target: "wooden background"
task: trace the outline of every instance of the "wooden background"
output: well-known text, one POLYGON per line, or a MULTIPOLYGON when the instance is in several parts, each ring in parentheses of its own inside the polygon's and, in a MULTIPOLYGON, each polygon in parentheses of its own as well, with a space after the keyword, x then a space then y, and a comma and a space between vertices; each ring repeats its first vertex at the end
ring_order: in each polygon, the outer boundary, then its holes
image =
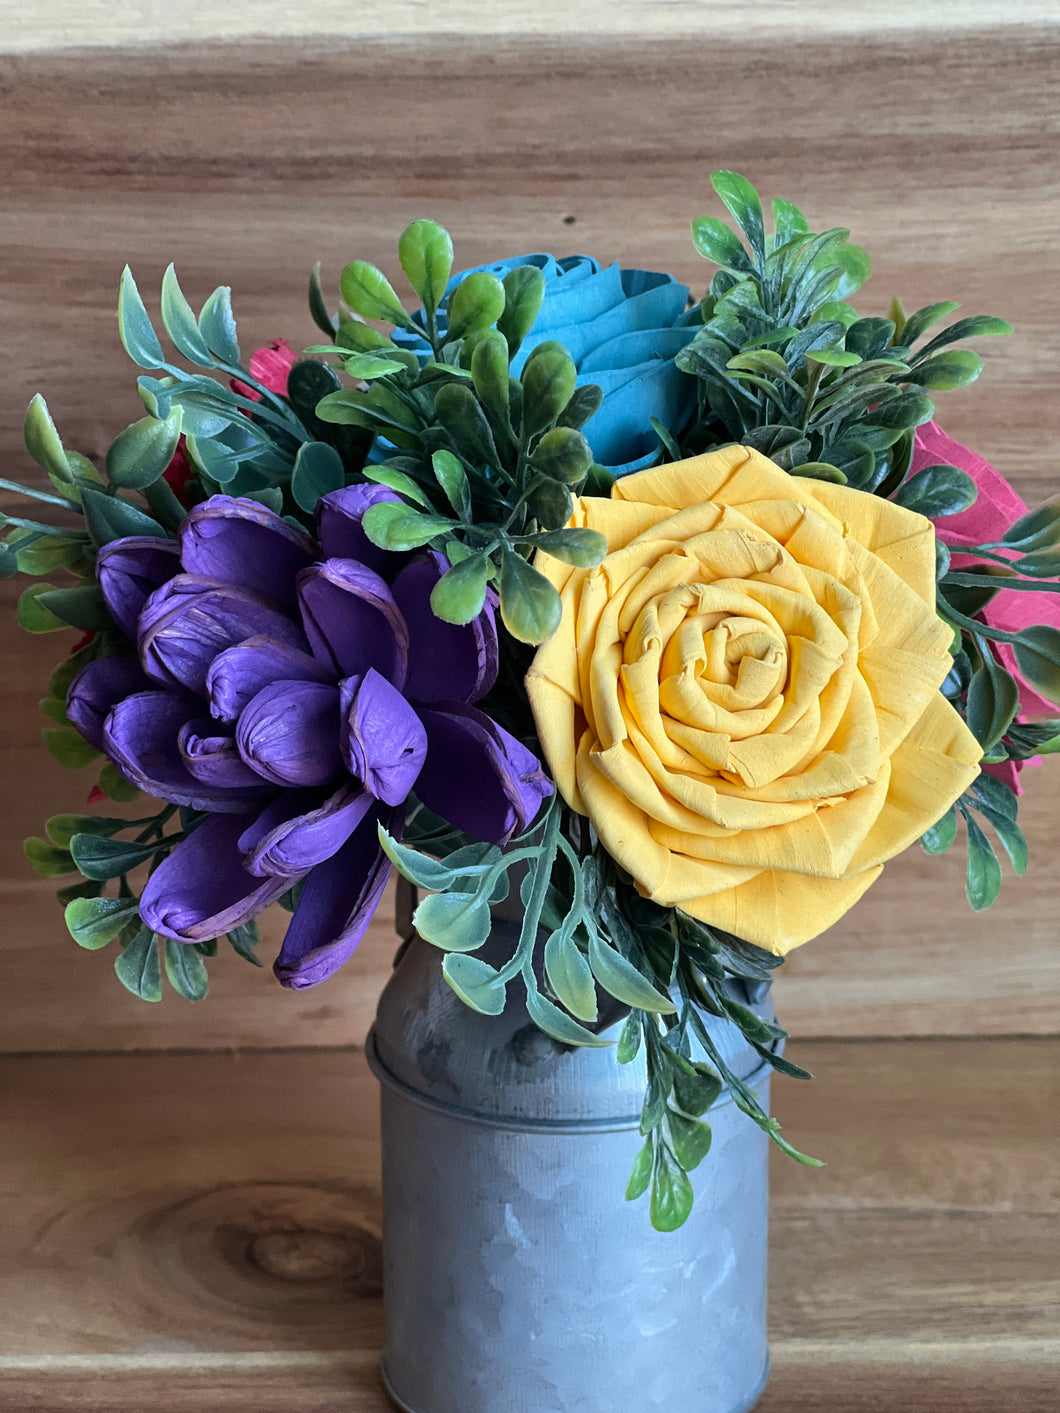
MULTIPOLYGON (((1002 468, 1031 503, 1055 491, 1060 419, 1055 252, 1058 244, 1056 33, 1031 26, 886 33, 826 42, 827 6, 814 33, 773 44, 716 33, 697 40, 446 36, 230 47, 193 46, 0 57, 4 194, 0 443, 8 475, 33 475, 19 432, 25 403, 42 388, 67 444, 98 457, 117 430, 142 412, 114 324, 115 285, 127 259, 151 302, 170 258, 194 302, 219 283, 232 284, 245 349, 274 336, 313 342, 304 296, 307 269, 320 258, 332 283, 347 259, 368 257, 396 274, 395 237, 407 220, 429 212, 450 226, 462 265, 521 250, 581 251, 675 273, 699 289, 708 273, 687 239, 690 217, 717 208, 707 176, 719 164, 747 173, 764 192, 794 198, 820 226, 844 222, 872 251, 876 268, 861 305, 881 312, 896 291, 909 307, 945 297, 1013 321, 1015 337, 980 343, 988 368, 976 387, 942 397, 944 423, 1002 468)), ((296 997, 230 955, 216 963, 212 998, 195 1009, 174 995, 149 1008, 117 987, 108 958, 79 952, 67 937, 49 884, 27 870, 20 844, 51 812, 78 807, 92 779, 60 770, 40 748, 36 700, 67 635, 32 639, 19 633, 8 609, 21 583, 6 582, 0 675, 0 767, 7 790, 0 832, 0 906, 4 916, 2 1047, 9 1050, 308 1045, 356 1042, 363 1037, 392 951, 386 910, 358 955, 335 982, 296 997)), ((1023 815, 1033 856, 1029 876, 978 918, 964 904, 960 850, 940 861, 909 850, 837 929, 790 957, 778 1000, 796 1036, 1013 1034, 1056 1030, 1060 973, 1056 958, 1056 760, 1029 776, 1023 815)))
MULTIPOLYGON (((337 0, 234 6, 196 0, 40 0, 0 13, 0 360, 0 475, 33 475, 19 431, 26 402, 43 389, 68 445, 96 456, 141 409, 113 319, 119 273, 128 259, 151 303, 170 258, 193 301, 231 283, 245 349, 274 337, 315 341, 305 309, 306 272, 318 258, 333 283, 346 260, 363 256, 396 273, 395 236, 409 219, 430 213, 450 226, 462 266, 521 250, 578 251, 675 272, 699 289, 707 272, 688 244, 688 219, 714 210, 708 172, 725 165, 803 206, 814 224, 846 223, 875 256, 864 312, 949 298, 1016 323, 1014 338, 985 343, 982 383, 941 400, 944 425, 1000 466, 1031 503, 1056 492, 1060 418, 1055 253, 1060 242, 1055 8, 1044 0, 897 0, 889 5, 609 0, 429 4, 392 0, 359 11, 337 0)), ((42 751, 35 705, 64 638, 29 639, 14 627, 12 583, 0 586, 0 780, 0 1199, 0 1406, 5 1412, 380 1413, 379 1209, 374 1088, 355 1046, 363 1037, 394 948, 387 908, 341 977, 311 993, 289 994, 232 955, 216 961, 209 1001, 146 1006, 120 990, 107 957, 77 950, 50 893, 22 860, 21 839, 85 798, 93 776, 64 772, 42 751)), ((820 1074, 813 1084, 778 1083, 775 1102, 789 1137, 830 1164, 820 1172, 774 1162, 771 1316, 775 1379, 759 1413, 1054 1413, 1059 1352, 1056 1170, 1045 1147, 1056 1115, 1057 760, 1026 777, 1031 873, 980 918, 964 906, 961 861, 906 853, 837 929, 791 956, 777 990, 795 1056, 820 1074)))

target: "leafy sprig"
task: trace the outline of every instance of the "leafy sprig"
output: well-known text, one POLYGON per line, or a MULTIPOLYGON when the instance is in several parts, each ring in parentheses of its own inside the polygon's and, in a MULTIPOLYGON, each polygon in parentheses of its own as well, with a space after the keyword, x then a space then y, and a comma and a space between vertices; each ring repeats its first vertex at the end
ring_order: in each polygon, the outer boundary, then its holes
POLYGON ((913 430, 934 415, 933 392, 964 386, 978 377, 983 363, 976 353, 951 348, 953 342, 975 336, 1012 332, 1008 322, 988 315, 961 319, 918 348, 919 339, 939 320, 959 307, 953 303, 929 305, 906 318, 897 304, 890 318, 861 318, 847 301, 869 275, 869 258, 842 227, 813 234, 803 213, 786 200, 773 200, 773 233, 767 236, 760 198, 747 180, 724 170, 712 176, 714 188, 734 218, 744 239, 715 217, 696 218, 691 228, 698 253, 719 266, 701 306, 703 326, 677 357, 678 366, 699 379, 698 416, 682 438, 685 455, 734 441, 755 447, 791 473, 846 483, 884 495, 896 489, 908 472, 913 430))
MULTIPOLYGON (((115 960, 115 972, 125 988, 146 1001, 161 1001, 163 972, 176 992, 192 1002, 206 997, 208 982, 205 959, 216 955, 218 938, 187 944, 155 934, 140 921, 140 898, 131 879, 146 866, 151 873, 207 816, 168 804, 147 818, 129 819, 70 814, 55 815, 47 821, 44 838, 29 838, 24 845, 27 858, 36 871, 49 879, 78 874, 81 881, 63 885, 55 895, 64 908, 67 927, 74 940, 86 950, 100 950, 117 939, 120 950, 115 960), (166 832, 174 817, 178 817, 179 830, 166 832), (132 840, 118 837, 133 832, 132 840)), ((247 960, 260 967, 255 950, 261 940, 255 922, 249 922, 226 934, 231 947, 247 960)))
POLYGON ((365 534, 382 549, 402 551, 428 546, 443 550, 452 566, 432 593, 432 609, 444 621, 463 624, 479 615, 491 585, 498 593, 502 618, 513 638, 535 645, 554 633, 560 617, 559 597, 551 583, 528 562, 541 551, 578 566, 596 565, 606 552, 606 541, 595 531, 568 527, 574 494, 583 489, 607 492, 611 484, 579 429, 598 408, 602 394, 596 386, 577 386, 576 368, 567 350, 553 340, 536 346, 515 379, 510 367, 545 298, 543 274, 532 266, 513 270, 502 280, 484 270, 451 280, 452 246, 448 234, 435 222, 420 220, 408 227, 398 241, 401 265, 423 304, 419 319, 406 313, 382 271, 364 261, 353 261, 341 274, 343 302, 358 316, 338 323, 334 343, 309 350, 329 357, 361 386, 330 393, 315 409, 322 420, 371 432, 387 455, 384 461, 364 466, 365 477, 391 489, 400 500, 374 505, 363 518, 365 534), (373 328, 367 318, 390 324, 392 335, 373 328))

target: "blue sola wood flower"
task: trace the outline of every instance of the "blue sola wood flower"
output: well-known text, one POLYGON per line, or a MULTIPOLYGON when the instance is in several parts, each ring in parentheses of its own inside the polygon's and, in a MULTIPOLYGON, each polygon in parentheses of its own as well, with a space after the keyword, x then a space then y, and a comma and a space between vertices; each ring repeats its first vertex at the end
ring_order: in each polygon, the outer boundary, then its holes
MULTIPOLYGON (((655 462, 660 444, 649 419, 654 418, 676 435, 684 428, 694 408, 696 381, 677 369, 673 358, 694 337, 699 312, 686 309, 690 290, 666 273, 620 268, 617 262, 605 267, 591 257, 581 255, 562 258, 540 253, 520 256, 479 267, 501 278, 520 265, 540 268, 546 280, 542 309, 513 361, 511 372, 517 377, 531 352, 541 343, 556 339, 568 349, 578 370, 578 384, 600 385, 604 395, 601 407, 582 429, 597 460, 617 476, 646 468, 655 462)), ((426 357, 430 348, 412 335, 396 329, 393 340, 426 357)), ((449 280, 447 295, 473 270, 464 270, 449 280)), ((439 316, 444 329, 445 304, 439 316)))
POLYGON ((498 647, 492 600, 475 621, 461 627, 441 622, 430 611, 430 592, 449 565, 439 553, 389 555, 368 542, 360 523, 367 506, 393 494, 382 487, 361 485, 334 492, 320 502, 316 540, 256 502, 217 495, 188 514, 175 541, 140 536, 113 541, 99 552, 98 577, 109 611, 137 649, 137 655, 96 659, 75 678, 68 693, 68 718, 128 779, 150 794, 206 816, 151 875, 140 902, 141 918, 157 934, 191 944, 239 927, 300 882, 301 892, 275 968, 282 983, 299 989, 322 981, 350 956, 366 930, 391 868, 378 844, 377 825, 399 834, 409 792, 474 838, 502 845, 531 822, 551 788, 538 759, 474 704, 488 692, 497 676, 498 647))

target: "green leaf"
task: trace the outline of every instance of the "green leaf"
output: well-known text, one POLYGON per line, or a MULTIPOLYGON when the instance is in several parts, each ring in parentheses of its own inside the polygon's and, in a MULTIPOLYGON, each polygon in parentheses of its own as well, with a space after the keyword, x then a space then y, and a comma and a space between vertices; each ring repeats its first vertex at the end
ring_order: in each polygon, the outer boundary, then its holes
POLYGON ((542 1031, 563 1044, 593 1048, 607 1048, 612 1042, 594 1034, 581 1025, 528 984, 527 999, 527 1010, 532 1020, 542 1031))
POLYGON ((1029 863, 1029 853, 1026 839, 1014 819, 981 799, 976 806, 984 817, 993 827, 1008 855, 1016 873, 1021 877, 1025 874, 1029 863))
POLYGON ((986 752, 1005 734, 1017 714, 1020 703, 1018 685, 1010 674, 998 664, 988 644, 983 639, 978 639, 983 665, 974 674, 967 692, 966 717, 968 726, 986 752))
POLYGON ((240 361, 240 350, 237 337, 237 329, 232 307, 230 286, 221 286, 214 290, 204 303, 198 319, 198 326, 203 339, 210 351, 223 362, 230 365, 238 365, 240 361))
POLYGON ((721 1077, 700 1062, 696 1067, 697 1072, 693 1077, 680 1070, 675 1071, 673 1084, 674 1096, 681 1110, 695 1119, 711 1108, 721 1096, 724 1086, 721 1077))
POLYGON ((129 828, 136 823, 142 825, 154 822, 150 820, 134 821, 123 819, 69 813, 55 815, 49 818, 45 826, 47 837, 53 844, 66 849, 75 833, 94 833, 106 837, 129 828))
POLYGON ((1028 555, 1022 556, 1012 561, 1012 567, 1020 574, 1031 577, 1052 579, 1060 576, 1060 546, 1053 546, 1048 549, 1034 552, 1028 555))
POLYGON ((1030 685, 1051 701, 1060 703, 1060 629, 1046 625, 1036 625, 1021 630, 1013 646, 1016 661, 1020 672, 1030 685))
POLYGON ((1060 496, 1019 517, 1004 533, 1003 540, 1005 544, 1024 553, 1050 548, 1060 543, 1060 496))
POLYGON ((653 1163, 653 1141, 650 1137, 638 1152, 625 1191, 625 1197, 627 1201, 636 1200, 647 1191, 651 1178, 653 1163))
POLYGON ((70 851, 75 863, 85 877, 98 880, 106 880, 124 875, 154 856, 164 846, 158 842, 138 844, 83 833, 73 835, 70 851))
POLYGON ((868 414, 866 419, 871 425, 903 430, 907 430, 931 420, 935 410, 933 401, 927 396, 916 393, 906 393, 883 403, 868 414))
POLYGON ((35 462, 51 474, 65 482, 72 479, 65 450, 42 396, 38 393, 30 402, 24 421, 24 439, 28 452, 35 462))
POLYGON ((782 198, 772 198, 772 210, 775 233, 773 242, 774 250, 778 250, 796 236, 809 234, 808 222, 802 212, 791 203, 782 198))
POLYGON ((894 502, 931 519, 948 516, 962 512, 975 503, 978 493, 975 481, 964 471, 950 465, 930 465, 904 482, 892 496, 894 502))
POLYGON ((751 274, 754 268, 740 240, 723 222, 711 217, 699 217, 692 220, 691 227, 693 244, 700 255, 722 268, 741 274, 751 274))
POLYGON ((37 873, 45 877, 57 877, 77 872, 77 868, 69 851, 57 847, 43 839, 32 837, 25 840, 23 847, 26 858, 37 873))
POLYGON ((594 567, 601 563, 608 553, 608 543, 606 537, 599 532, 581 528, 570 528, 546 532, 535 536, 533 542, 538 549, 565 563, 578 567, 594 567))
POLYGON ((558 419, 558 426, 577 429, 585 425, 599 409, 603 400, 603 390, 596 384, 583 384, 576 387, 572 396, 558 419))
POLYGON ((806 477, 831 483, 843 485, 847 483, 847 477, 839 468, 829 463, 815 462, 804 462, 792 467, 789 474, 795 476, 806 477))
POLYGON ((153 536, 159 538, 167 538, 165 530, 152 518, 120 498, 86 488, 81 492, 86 525, 93 543, 100 548, 114 540, 130 536, 153 536))
POLYGON ((164 273, 161 291, 161 311, 163 324, 170 339, 179 352, 189 361, 202 367, 210 368, 214 367, 214 360, 200 330, 194 314, 180 288, 174 266, 171 262, 164 273))
POLYGON ((107 762, 102 768, 98 777, 98 783, 100 788, 107 797, 118 803, 126 803, 135 800, 141 793, 139 788, 120 775, 116 768, 111 762, 107 762))
POLYGON ((461 625, 469 623, 480 615, 484 607, 491 562, 483 552, 471 556, 450 568, 437 582, 431 592, 430 601, 432 610, 436 616, 446 622, 461 625))
POLYGON ((745 235, 760 267, 764 266, 766 252, 762 209, 759 197, 753 186, 745 178, 734 172, 726 170, 719 170, 711 173, 711 182, 715 191, 730 212, 745 235))
POLYGON ((115 960, 115 972, 122 984, 133 994, 146 1001, 157 1002, 162 999, 162 986, 158 944, 156 937, 149 928, 144 927, 115 960))
POLYGON ((860 355, 852 351, 836 347, 826 348, 828 347, 814 350, 806 354, 806 359, 826 366, 839 368, 856 366, 862 361, 860 355))
POLYGON ((549 984, 560 1003, 579 1020, 595 1021, 598 1013, 596 992, 592 973, 580 949, 566 930, 561 928, 549 935, 544 950, 544 965, 549 984))
POLYGON ((620 1064, 627 1064, 632 1062, 640 1051, 642 1040, 642 1031, 639 1019, 635 1014, 630 1014, 626 1019, 619 1037, 616 1053, 616 1058, 620 1064))
POLYGON ((412 511, 405 505, 392 502, 381 502, 369 507, 362 520, 362 527, 369 540, 381 548, 402 552, 422 547, 439 536, 451 532, 456 522, 436 515, 423 515, 412 511))
POLYGON ((45 746, 51 755, 65 768, 76 769, 83 768, 99 758, 100 753, 98 749, 87 741, 73 728, 64 727, 44 728, 42 735, 45 746))
POLYGON ((263 965, 255 950, 260 944, 261 940, 258 926, 255 920, 251 919, 237 928, 231 929, 227 934, 228 940, 233 949, 245 960, 258 967, 263 965))
POLYGON ((380 270, 368 262, 358 260, 347 265, 340 276, 340 291, 343 300, 353 311, 367 319, 381 320, 406 328, 411 324, 394 290, 380 270))
POLYGON ((484 944, 491 930, 491 917, 488 898, 479 893, 452 891, 432 894, 420 902, 413 916, 413 922, 417 932, 424 940, 444 950, 459 952, 473 952, 484 944))
POLYGON ((321 262, 317 261, 312 270, 309 279, 308 297, 309 311, 314 322, 328 337, 335 337, 336 325, 328 311, 321 284, 321 262))
POLYGON ((307 512, 312 512, 321 498, 331 492, 341 489, 344 484, 344 471, 342 459, 337 451, 326 442, 312 441, 303 443, 297 452, 291 477, 291 493, 298 507, 307 512))
POLYGON ((676 1012, 675 1004, 643 976, 631 962, 617 951, 603 942, 594 928, 589 927, 588 961, 593 974, 604 989, 617 999, 632 1007, 660 1014, 676 1012))
POLYGON ((729 370, 740 373, 745 372, 755 373, 765 377, 776 378, 791 383, 790 372, 787 364, 781 355, 770 349, 762 348, 742 353, 730 359, 726 365, 729 370))
MULTIPOLYGON (((396 840, 380 825, 377 830, 381 847, 400 874, 419 888, 438 891, 451 887, 458 877, 468 876, 469 867, 462 863, 457 867, 436 860, 396 840)), ((485 874, 491 865, 484 863, 471 869, 480 874, 485 874)))
POLYGON ((922 361, 900 377, 903 383, 916 384, 932 391, 952 390, 973 383, 979 376, 983 367, 983 360, 970 350, 950 350, 922 361))
POLYGON ((19 598, 16 612, 17 622, 23 630, 33 634, 42 634, 60 630, 69 626, 37 601, 42 595, 54 591, 52 586, 46 583, 32 585, 23 592, 19 598))
POLYGON ((123 271, 119 289, 118 312, 119 336, 127 354, 137 366, 150 370, 160 368, 165 362, 163 350, 149 318, 130 269, 126 264, 123 271))
POLYGON ((471 516, 471 500, 466 473, 459 459, 449 451, 441 449, 432 453, 432 467, 436 478, 451 505, 463 521, 468 521, 471 516))
POLYGON ((497 971, 479 958, 462 953, 449 952, 443 960, 442 969, 444 977, 462 1001, 478 1012, 489 1015, 501 1015, 506 1003, 506 988, 497 971))
POLYGON ((138 900, 134 898, 124 898, 112 899, 96 897, 74 899, 65 908, 65 920, 72 937, 80 946, 89 950, 97 950, 107 945, 131 922, 138 917, 138 900))
POLYGON ((542 436, 531 458, 531 463, 536 471, 564 484, 574 486, 583 481, 593 461, 592 450, 587 440, 579 431, 567 426, 557 426, 542 436))
POLYGON ((522 434, 524 439, 543 431, 552 425, 565 409, 574 392, 577 374, 574 363, 566 349, 552 341, 538 346, 531 354, 523 368, 520 379, 523 390, 522 434))
POLYGON ((344 370, 350 377, 368 381, 405 371, 405 364, 389 357, 382 357, 369 353, 359 353, 346 354, 343 359, 344 370))
POLYGON ((503 311, 497 322, 498 331, 506 338, 510 358, 514 358, 526 336, 533 326, 540 312, 545 293, 546 282, 542 271, 534 265, 523 265, 509 271, 503 279, 505 302, 503 311))
POLYGON ((506 628, 519 641, 534 645, 542 643, 556 631, 562 618, 562 604, 558 593, 550 582, 514 551, 504 551, 502 555, 499 586, 501 615, 506 628))
POLYGON ((967 900, 975 912, 986 910, 997 898, 1002 882, 1001 868, 996 855, 986 836, 970 815, 965 812, 968 840, 966 891, 967 900))
POLYGON ((667 1117, 670 1131, 670 1142, 677 1161, 686 1172, 694 1170, 706 1156, 710 1149, 712 1138, 710 1125, 695 1118, 690 1118, 670 1110, 667 1117))
MULTIPOLYGON (((1005 320, 994 316, 980 315, 970 317, 957 321, 931 340, 920 352, 921 357, 931 353, 936 349, 961 339, 988 335, 992 336, 1007 335, 1013 332, 1013 326, 1005 320)), ((903 342, 910 343, 908 337, 903 337, 903 342)))
POLYGON ((920 308, 907 318, 901 332, 901 342, 909 348, 931 325, 959 308, 959 304, 951 301, 945 301, 920 308))
POLYGON ((495 431, 500 430, 504 439, 511 441, 509 352, 506 340, 497 329, 486 331, 476 342, 471 356, 470 369, 475 393, 488 416, 495 431))
POLYGON ((547 531, 557 530, 566 525, 572 514, 572 501, 570 491, 559 482, 539 477, 526 498, 531 517, 537 521, 542 530, 547 531))
POLYGON ((204 999, 208 992, 208 975, 202 955, 194 946, 167 937, 164 949, 166 975, 173 989, 186 999, 193 1002, 204 999))
POLYGON ((954 844, 957 834, 957 816, 955 808, 951 806, 938 822, 925 832, 920 839, 921 846, 925 852, 931 855, 943 854, 954 844))
POLYGON ((409 475, 397 468, 386 463, 376 465, 365 465, 362 473, 367 479, 375 483, 384 485, 429 511, 433 510, 431 503, 418 483, 409 475))
POLYGON ((453 246, 448 232, 440 225, 432 220, 422 219, 413 222, 401 233, 398 245, 399 260, 408 281, 419 297, 428 314, 433 314, 442 302, 452 269, 453 261, 453 246))
POLYGON ((665 1144, 661 1142, 657 1147, 657 1154, 652 1181, 650 1205, 650 1217, 653 1228, 658 1231, 672 1231, 681 1227, 691 1213, 694 1197, 692 1185, 687 1175, 665 1144))
POLYGON ((500 461, 489 422, 472 389, 464 384, 448 383, 439 387, 435 397, 435 414, 458 450, 472 464, 498 465, 500 461))
POLYGON ((506 289, 499 278, 488 271, 479 271, 466 276, 450 294, 447 305, 447 341, 454 341, 475 331, 493 326, 505 311, 506 289))
POLYGON ((78 628, 85 632, 98 632, 113 628, 114 624, 98 584, 92 583, 69 588, 55 589, 45 586, 44 592, 38 596, 38 604, 59 619, 66 625, 78 628))

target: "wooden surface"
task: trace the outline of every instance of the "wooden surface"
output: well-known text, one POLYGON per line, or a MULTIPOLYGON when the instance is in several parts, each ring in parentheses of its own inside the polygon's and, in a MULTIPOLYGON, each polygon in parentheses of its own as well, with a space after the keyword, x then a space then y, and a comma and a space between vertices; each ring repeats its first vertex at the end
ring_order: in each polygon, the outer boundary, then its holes
MULTIPOLYGON (((0 57, 0 173, 4 181, 0 338, 5 370, 0 443, 6 474, 33 474, 19 431, 28 398, 42 387, 68 443, 98 457, 118 429, 141 413, 131 367, 118 346, 113 313, 120 265, 129 258, 150 302, 171 256, 193 301, 221 282, 233 284, 245 349, 281 334, 296 343, 315 339, 303 302, 307 269, 320 257, 330 283, 348 258, 364 255, 396 274, 395 237, 407 220, 430 211, 451 226, 463 265, 524 249, 580 250, 678 274, 700 288, 708 272, 687 241, 689 217, 716 208, 707 175, 718 164, 744 170, 764 191, 795 197, 815 223, 845 222, 872 250, 877 269, 861 304, 872 313, 899 291, 909 307, 945 296, 1013 320, 1014 338, 980 342, 988 367, 979 385, 941 400, 944 423, 998 464, 1031 502, 1055 491, 1060 431, 1058 322, 1050 298, 1060 244, 1055 87, 1059 30, 1033 27, 1034 5, 1006 7, 996 29, 981 30, 982 11, 931 6, 932 28, 889 30, 910 11, 878 12, 874 34, 861 6, 769 7, 780 28, 707 34, 708 15, 763 13, 753 3, 729 7, 676 5, 644 9, 642 32, 686 20, 699 38, 453 37, 231 46, 0 57)), ((390 961, 391 937, 385 914, 344 975, 324 988, 295 998, 232 956, 214 966, 214 996, 196 1009, 174 996, 148 1008, 117 988, 107 957, 79 953, 67 937, 47 884, 29 874, 20 844, 51 812, 78 806, 91 779, 62 772, 40 749, 35 702, 66 635, 32 641, 13 626, 11 584, 3 586, 0 680, 0 772, 7 790, 0 829, 1 981, 0 1048, 24 1050, 337 1044, 361 1040, 390 961)), ((1055 1033, 1060 1016, 1056 929, 1057 880, 1050 853, 1058 821, 1055 759, 1031 780, 1025 810, 1032 871, 981 918, 965 909, 959 857, 931 861, 911 849, 832 934, 793 954, 778 995, 791 1029, 805 1035, 1055 1033)), ((449 15, 455 31, 488 24, 459 6, 449 15)), ((136 7, 96 7, 84 15, 129 21, 136 7)), ((585 28, 602 27, 607 6, 588 5, 585 28)), ((191 11, 168 6, 166 23, 191 11)))
MULTIPOLYGON (((246 1409, 248 1413, 385 1413, 375 1365, 381 1326, 376 1090, 359 1051, 332 1050, 297 1054, 92 1056, 73 1064, 59 1055, 0 1059, 0 1192, 9 1220, 0 1244, 0 1408, 202 1413, 246 1409)), ((759 1413, 889 1413, 914 1407, 937 1413, 1053 1413, 1060 1351, 1060 1192, 1043 1138, 1056 1123, 1058 1044, 1054 1041, 812 1042, 796 1052, 819 1076, 811 1085, 779 1081, 776 1104, 787 1134, 829 1164, 816 1172, 773 1158, 770 1324, 775 1373, 759 1413)))

